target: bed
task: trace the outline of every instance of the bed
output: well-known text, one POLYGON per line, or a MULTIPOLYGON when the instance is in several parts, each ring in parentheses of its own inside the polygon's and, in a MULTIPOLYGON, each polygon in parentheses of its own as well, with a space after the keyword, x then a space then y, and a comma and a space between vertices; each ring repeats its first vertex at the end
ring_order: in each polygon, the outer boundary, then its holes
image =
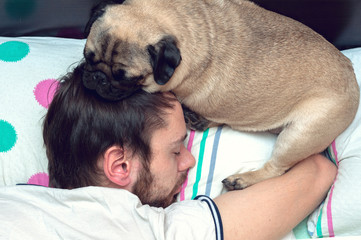
MULTIPOLYGON (((100 0, 58 1, 19 1, 9 0, 1 2, 0 18, 0 161, 0 221, 16 221, 16 217, 27 217, 15 214, 8 218, 4 217, 1 203, 9 192, 14 193, 14 204, 22 200, 37 205, 37 199, 41 199, 60 211, 81 205, 92 206, 85 211, 93 211, 98 214, 105 214, 102 200, 93 196, 114 194, 100 188, 86 188, 76 192, 48 188, 47 161, 41 133, 42 121, 55 90, 58 78, 74 67, 82 59, 82 52, 85 42, 82 32, 86 23, 91 6, 100 0), (63 191, 68 197, 71 204, 63 204, 54 200, 59 191, 63 191), (40 185, 44 187, 18 185, 27 184, 40 185)), ((329 147, 325 153, 339 168, 337 177, 325 200, 316 210, 283 239, 302 239, 336 237, 340 239, 361 236, 361 138, 361 111, 360 106, 355 120, 329 147)), ((197 159, 195 167, 189 171, 188 178, 179 196, 178 201, 189 199, 201 194, 215 197, 224 191, 221 180, 237 171, 253 170, 261 166, 271 154, 276 136, 270 133, 246 133, 236 132, 226 127, 219 127, 200 132, 190 131, 184 143, 197 159)), ((323 35, 344 53, 352 61, 359 84, 361 80, 361 8, 361 2, 357 0, 264 0, 257 3, 264 7, 294 18, 310 26, 323 35)), ((29 226, 24 226, 23 234, 28 234, 35 222, 29 222, 29 226)))

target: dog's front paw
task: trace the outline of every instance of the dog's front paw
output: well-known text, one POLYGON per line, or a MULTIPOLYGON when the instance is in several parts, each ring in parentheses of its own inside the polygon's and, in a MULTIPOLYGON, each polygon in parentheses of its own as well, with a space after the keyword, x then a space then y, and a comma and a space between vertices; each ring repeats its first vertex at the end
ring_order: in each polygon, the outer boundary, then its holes
POLYGON ((228 191, 239 190, 241 190, 249 186, 242 178, 243 177, 237 177, 241 175, 239 174, 235 175, 233 175, 223 180, 222 182, 225 187, 228 191))
POLYGON ((241 190, 246 188, 260 181, 262 181, 261 180, 257 178, 257 171, 250 171, 252 172, 247 172, 245 173, 232 175, 223 180, 222 182, 226 188, 226 189, 230 191, 235 190, 241 190))
POLYGON ((194 112, 188 108, 186 106, 182 105, 184 116, 187 128, 194 130, 201 131, 205 131, 209 126, 211 122, 206 119, 200 115, 194 112))

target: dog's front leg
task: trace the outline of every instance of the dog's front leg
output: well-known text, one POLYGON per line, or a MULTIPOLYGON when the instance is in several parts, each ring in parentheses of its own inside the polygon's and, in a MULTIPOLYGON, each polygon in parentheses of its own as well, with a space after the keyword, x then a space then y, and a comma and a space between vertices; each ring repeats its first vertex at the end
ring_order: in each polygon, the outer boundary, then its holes
POLYGON ((265 163, 263 167, 257 170, 233 175, 227 178, 222 181, 227 190, 240 190, 262 181, 282 175, 293 166, 302 160, 313 154, 320 152, 327 147, 328 144, 332 141, 331 139, 323 140, 315 138, 312 131, 307 131, 307 127, 301 123, 293 123, 283 129, 277 138, 271 158, 265 163))

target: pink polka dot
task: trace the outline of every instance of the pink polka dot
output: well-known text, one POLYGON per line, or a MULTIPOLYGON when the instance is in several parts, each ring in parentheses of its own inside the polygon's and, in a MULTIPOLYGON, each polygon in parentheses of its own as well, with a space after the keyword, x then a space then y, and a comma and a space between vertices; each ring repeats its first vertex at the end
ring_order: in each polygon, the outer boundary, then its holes
POLYGON ((48 174, 47 174, 43 172, 39 172, 41 173, 37 173, 31 176, 28 181, 27 184, 32 184, 44 186, 48 187, 49 183, 49 178, 48 174))
POLYGON ((49 79, 41 81, 37 84, 34 90, 35 99, 37 100, 39 104, 45 108, 48 108, 53 98, 58 85, 58 82, 54 79, 49 79))

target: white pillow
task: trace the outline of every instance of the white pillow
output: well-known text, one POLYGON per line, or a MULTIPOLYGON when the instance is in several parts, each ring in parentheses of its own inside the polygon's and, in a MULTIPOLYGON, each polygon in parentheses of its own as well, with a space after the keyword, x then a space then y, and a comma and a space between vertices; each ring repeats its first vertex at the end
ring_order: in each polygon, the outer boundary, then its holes
MULTIPOLYGON (((80 40, 56 38, 10 38, 0 37, 0 72, 2 73, 0 93, 0 169, 0 185, 13 185, 19 183, 29 183, 47 185, 48 181, 47 170, 47 161, 42 136, 42 121, 52 97, 58 79, 70 70, 81 60, 85 40, 80 40)), ((183 198, 190 199, 193 191, 193 184, 197 194, 216 196, 220 194, 222 190, 221 180, 239 170, 243 171, 255 169, 261 166, 271 153, 275 139, 274 135, 267 133, 242 133, 234 131, 227 127, 218 129, 214 128, 204 132, 189 133, 190 145, 193 153, 198 160, 198 165, 189 174, 189 181, 183 198), (212 173, 207 171, 210 166, 216 170, 212 173), (211 191, 206 191, 207 181, 215 184, 207 184, 211 191)))
POLYGON ((191 199, 198 195, 206 195, 213 198, 221 194, 225 190, 221 181, 225 178, 237 172, 244 172, 258 169, 268 160, 271 155, 276 138, 275 135, 268 133, 245 133, 232 130, 228 127, 224 126, 225 127, 211 128, 204 132, 192 131, 189 133, 185 143, 196 159, 196 166, 189 171, 188 178, 182 189, 181 194, 178 196, 178 200, 191 199))

